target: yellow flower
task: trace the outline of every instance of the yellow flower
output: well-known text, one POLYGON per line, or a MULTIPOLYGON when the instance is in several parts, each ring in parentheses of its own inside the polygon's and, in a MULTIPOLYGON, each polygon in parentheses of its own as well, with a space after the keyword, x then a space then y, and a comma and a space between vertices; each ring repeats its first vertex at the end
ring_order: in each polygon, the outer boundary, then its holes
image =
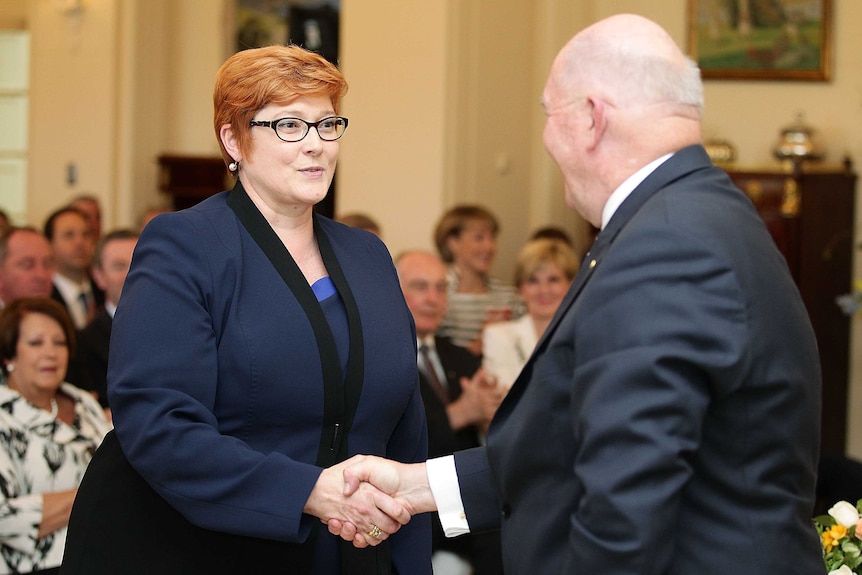
POLYGON ((845 537, 847 533, 847 527, 837 524, 832 526, 821 534, 822 544, 827 553, 832 551, 839 541, 845 537))

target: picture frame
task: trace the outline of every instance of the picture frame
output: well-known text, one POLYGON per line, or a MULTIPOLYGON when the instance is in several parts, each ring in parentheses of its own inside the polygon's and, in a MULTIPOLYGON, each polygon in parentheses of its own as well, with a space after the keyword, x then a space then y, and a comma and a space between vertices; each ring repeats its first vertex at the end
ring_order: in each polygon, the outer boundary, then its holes
POLYGON ((832 0, 688 0, 689 55, 698 63, 703 79, 742 79, 775 80, 826 81, 831 79, 831 56, 832 0))

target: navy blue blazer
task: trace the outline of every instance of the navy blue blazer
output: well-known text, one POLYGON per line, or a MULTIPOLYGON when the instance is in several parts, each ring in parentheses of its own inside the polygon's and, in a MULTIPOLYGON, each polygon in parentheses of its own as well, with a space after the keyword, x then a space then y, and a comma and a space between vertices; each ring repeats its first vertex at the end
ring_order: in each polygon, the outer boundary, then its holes
POLYGON ((696 574, 825 573, 817 535, 811 523, 820 424, 820 371, 814 336, 804 306, 782 257, 749 200, 709 160, 701 146, 693 146, 677 152, 633 191, 597 238, 557 315, 493 420, 486 447, 456 454, 456 465, 469 524, 475 530, 501 523, 506 573, 629 574, 696 574))
MULTIPOLYGON (((324 397, 321 362, 311 323, 290 290, 228 205, 226 191, 183 211, 160 215, 149 224, 140 237, 113 324, 108 378, 109 394, 117 436, 127 459, 149 485, 193 524, 211 530, 280 541, 302 542, 318 519, 303 514, 303 507, 322 470, 315 463, 321 438, 324 397)), ((424 461, 427 453, 427 432, 416 367, 415 331, 389 253, 377 236, 315 216, 334 250, 358 306, 364 340, 364 382, 348 443, 349 454, 375 454, 406 462, 424 461)), ((394 566, 400 573, 430 573, 430 522, 418 518, 390 538, 394 566)), ((333 539, 323 526, 318 536, 333 539)))

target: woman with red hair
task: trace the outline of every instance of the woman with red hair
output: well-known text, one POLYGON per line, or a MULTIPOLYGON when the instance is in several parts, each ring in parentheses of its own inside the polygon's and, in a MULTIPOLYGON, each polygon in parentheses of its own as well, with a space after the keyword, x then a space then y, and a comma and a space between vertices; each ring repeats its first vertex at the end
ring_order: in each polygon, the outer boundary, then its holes
POLYGON ((116 429, 96 455, 84 480, 72 516, 63 573, 287 573, 430 574, 430 522, 420 517, 412 521, 398 503, 369 486, 350 498, 343 497, 343 462, 356 453, 385 455, 407 462, 425 459, 427 435, 416 367, 415 333, 388 250, 376 236, 314 214, 313 207, 325 197, 333 177, 341 138, 349 123, 337 110, 347 84, 338 69, 320 56, 295 46, 273 46, 236 53, 218 70, 214 92, 214 127, 226 166, 237 179, 234 189, 214 196, 189 209, 155 217, 142 232, 113 325, 108 384, 116 429), (321 521, 333 518, 355 521, 370 546, 359 551, 321 528, 321 521))

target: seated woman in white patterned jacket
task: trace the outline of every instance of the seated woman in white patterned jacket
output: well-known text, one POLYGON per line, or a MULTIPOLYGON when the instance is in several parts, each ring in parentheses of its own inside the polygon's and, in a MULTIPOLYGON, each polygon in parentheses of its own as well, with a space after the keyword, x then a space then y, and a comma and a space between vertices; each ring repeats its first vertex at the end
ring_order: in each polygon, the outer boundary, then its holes
POLYGON ((64 382, 71 352, 74 345, 74 328, 66 310, 58 303, 46 298, 22 298, 11 302, 0 312, 0 368, 6 377, 6 385, 0 385, 0 574, 36 573, 57 573, 63 557, 68 520, 79 483, 95 450, 111 427, 102 408, 90 393, 64 382))

